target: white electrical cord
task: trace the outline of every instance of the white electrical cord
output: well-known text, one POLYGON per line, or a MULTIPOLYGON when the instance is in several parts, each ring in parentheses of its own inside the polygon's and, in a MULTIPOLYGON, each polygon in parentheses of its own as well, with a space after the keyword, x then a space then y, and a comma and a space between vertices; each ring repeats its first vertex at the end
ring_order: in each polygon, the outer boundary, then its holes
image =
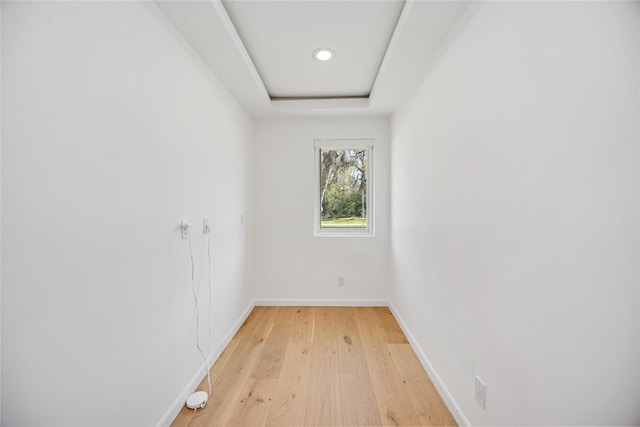
MULTIPOLYGON (((205 368, 207 372, 207 377, 209 389, 209 396, 211 396, 212 389, 210 369, 207 356, 204 353, 200 345, 199 326, 199 322, 200 312, 198 304, 197 293, 198 292, 202 273, 202 261, 197 286, 195 280, 195 265, 193 255, 191 237, 191 232, 188 236, 190 260, 191 260, 191 276, 192 292, 194 300, 196 312, 196 327, 195 331, 196 335, 196 346, 205 364, 205 368)), ((209 337, 207 346, 208 350, 210 346, 210 339, 211 331, 210 322, 211 300, 211 281, 209 276, 209 306, 208 323, 209 337)), ((210 249, 208 249, 209 259, 209 273, 211 269, 211 262, 210 249)), ((209 233, 208 242, 208 248, 210 248, 210 235, 209 233)))
MULTIPOLYGON (((208 265, 208 280, 209 302, 207 315, 208 333, 207 350, 207 354, 211 354, 211 347, 210 349, 212 338, 211 322, 212 300, 212 269, 211 242, 211 231, 209 228, 207 243, 208 265)), ((210 391, 209 396, 211 396, 211 385, 209 385, 210 391)), ((207 371, 210 372, 210 366, 207 371)))

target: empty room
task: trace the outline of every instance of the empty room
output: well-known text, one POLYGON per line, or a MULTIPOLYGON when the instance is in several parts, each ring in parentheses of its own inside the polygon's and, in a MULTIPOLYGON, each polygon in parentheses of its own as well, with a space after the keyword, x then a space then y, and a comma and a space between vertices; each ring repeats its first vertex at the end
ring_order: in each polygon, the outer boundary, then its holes
POLYGON ((3 427, 96 426, 625 426, 640 425, 640 1, 214 0, 33 1, 0 0, 0 281, 1 333, 0 423, 3 427))

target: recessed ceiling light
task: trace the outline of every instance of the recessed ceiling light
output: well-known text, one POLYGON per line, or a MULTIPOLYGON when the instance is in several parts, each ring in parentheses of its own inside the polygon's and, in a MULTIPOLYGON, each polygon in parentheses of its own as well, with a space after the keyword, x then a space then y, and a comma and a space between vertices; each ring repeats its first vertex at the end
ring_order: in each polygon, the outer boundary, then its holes
POLYGON ((314 59, 324 62, 329 60, 333 58, 335 56, 335 52, 331 49, 329 48, 319 48, 315 50, 314 50, 312 55, 314 59))

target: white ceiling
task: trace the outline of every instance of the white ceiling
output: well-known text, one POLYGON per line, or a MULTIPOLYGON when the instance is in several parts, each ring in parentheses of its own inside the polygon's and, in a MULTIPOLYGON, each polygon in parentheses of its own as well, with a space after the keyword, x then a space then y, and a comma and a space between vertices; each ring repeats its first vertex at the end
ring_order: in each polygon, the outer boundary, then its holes
POLYGON ((223 0, 222 3, 248 52, 271 98, 368 97, 399 18, 405 0, 383 1, 251 1, 223 0), (312 52, 319 47, 328 47, 335 51, 335 58, 326 62, 320 62, 312 58, 312 52))
POLYGON ((157 4, 170 21, 240 103, 253 117, 266 117, 298 115, 388 115, 413 91, 426 75, 469 2, 465 0, 425 1, 413 0, 272 0, 155 0, 157 4), (329 47, 336 52, 335 58, 325 63, 312 59, 312 51, 319 47, 329 47))

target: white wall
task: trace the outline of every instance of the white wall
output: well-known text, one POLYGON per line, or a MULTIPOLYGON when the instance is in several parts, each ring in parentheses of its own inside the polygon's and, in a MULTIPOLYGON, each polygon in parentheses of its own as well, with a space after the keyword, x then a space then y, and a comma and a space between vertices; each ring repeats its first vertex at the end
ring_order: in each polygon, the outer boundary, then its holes
MULTIPOLYGON (((237 218, 249 210, 252 121, 172 29, 152 2, 2 2, 2 371, 3 425, 118 425, 147 426, 156 424, 202 365, 194 345, 194 310, 189 279, 190 270, 187 241, 180 240, 177 225, 182 216, 197 221, 209 216, 213 227, 214 289, 214 345, 220 342, 252 299, 244 275, 249 236, 237 218)), ((193 239, 198 264, 200 235, 193 239)))
POLYGON ((389 139, 387 118, 353 119, 302 119, 258 119, 254 124, 254 195, 255 246, 254 285, 257 299, 356 299, 360 300, 386 298, 386 287, 388 283, 389 235, 389 139), (375 237, 313 237, 314 159, 313 139, 370 138, 375 138, 375 237), (345 287, 336 286, 338 275, 345 276, 345 287))
MULTIPOLYGON (((2 419, 2 333, 1 335, 2 327, 1 305, 2 285, 2 270, 1 243, 0 245, 0 424, 2 419)), ((2 209, 1 186, 1 162, 2 132, 1 127, 2 129, 2 102, 0 101, 0 237, 1 235, 1 217, 2 209)), ((2 6, 0 2, 0 81, 1 83, 2 75, 2 6)), ((2 99, 2 86, 0 83, 0 100, 2 99)))
POLYGON ((390 297, 468 420, 475 425, 619 425, 640 423, 639 210, 640 79, 638 26, 640 22, 639 2, 490 2, 473 5, 463 26, 415 95, 392 118, 392 253, 394 278, 390 297), (485 412, 474 401, 474 377, 477 373, 487 384, 487 407, 485 412))

